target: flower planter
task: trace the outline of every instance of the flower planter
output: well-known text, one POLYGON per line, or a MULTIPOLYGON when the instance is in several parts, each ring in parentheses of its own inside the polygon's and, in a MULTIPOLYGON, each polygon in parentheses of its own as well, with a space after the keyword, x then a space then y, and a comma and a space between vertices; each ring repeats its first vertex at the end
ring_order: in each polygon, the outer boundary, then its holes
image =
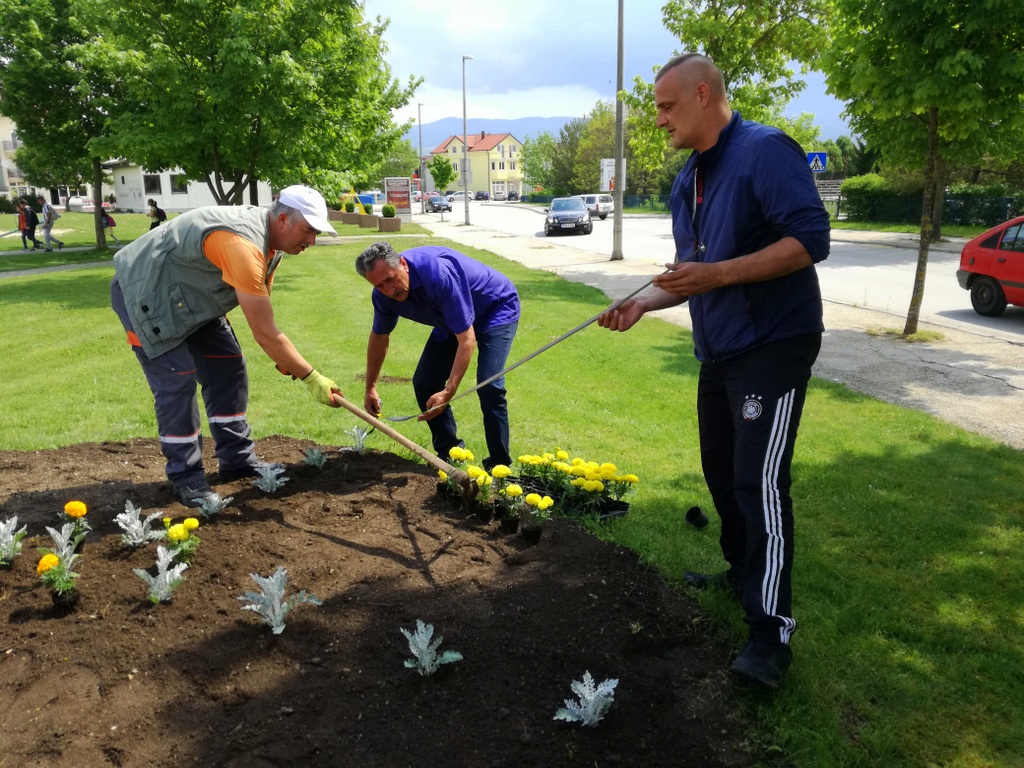
POLYGON ((51 597, 55 611, 64 614, 72 611, 77 607, 80 597, 80 593, 76 590, 70 590, 62 593, 56 592, 51 592, 51 597))
POLYGON ((528 527, 522 527, 520 532, 523 539, 530 544, 535 544, 539 543, 543 529, 539 527, 533 528, 535 527, 526 528, 528 527))
POLYGON ((436 486, 436 495, 446 503, 450 508, 460 510, 464 507, 462 496, 458 494, 452 494, 444 482, 438 482, 436 486))
POLYGON ((377 229, 379 217, 373 214, 359 214, 358 226, 362 228, 366 228, 377 229))
POLYGON ((351 225, 358 225, 360 217, 362 214, 354 212, 343 212, 341 215, 341 220, 344 224, 351 225))
POLYGON ((518 531, 520 522, 518 515, 506 515, 500 519, 500 529, 503 533, 512 534, 516 533, 518 531))
POLYGON ((343 221, 344 212, 332 209, 328 209, 328 221, 343 221))
POLYGON ((480 521, 484 523, 488 523, 492 521, 494 516, 494 506, 490 503, 484 503, 474 502, 472 506, 472 510, 480 521))
POLYGON ((598 518, 602 521, 618 518, 627 515, 630 507, 630 503, 620 500, 614 500, 609 499, 602 501, 598 508, 598 518))
POLYGON ((398 232, 401 228, 401 219, 397 217, 385 218, 387 217, 381 217, 378 223, 380 232, 398 232))

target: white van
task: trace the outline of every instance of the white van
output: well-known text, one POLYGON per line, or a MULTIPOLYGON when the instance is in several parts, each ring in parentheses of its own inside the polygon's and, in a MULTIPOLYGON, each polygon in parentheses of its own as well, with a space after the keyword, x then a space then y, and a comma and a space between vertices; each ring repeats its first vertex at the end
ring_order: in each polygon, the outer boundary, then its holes
POLYGON ((612 196, 608 194, 585 194, 579 196, 584 202, 592 217, 598 217, 602 220, 606 219, 608 215, 614 212, 614 200, 612 196))

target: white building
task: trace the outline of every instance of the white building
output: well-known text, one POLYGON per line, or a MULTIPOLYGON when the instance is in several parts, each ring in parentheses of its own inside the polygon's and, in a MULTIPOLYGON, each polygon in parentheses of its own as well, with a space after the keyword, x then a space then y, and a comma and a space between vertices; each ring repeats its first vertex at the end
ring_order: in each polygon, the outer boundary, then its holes
MULTIPOLYGON (((112 161, 104 164, 105 169, 112 177, 112 189, 115 196, 117 210, 129 212, 144 212, 148 210, 147 200, 152 199, 166 212, 179 212, 205 206, 216 205, 216 201, 205 182, 187 182, 180 169, 156 172, 143 169, 139 166, 122 161, 112 161)), ((265 206, 272 202, 272 191, 268 182, 260 181, 258 185, 258 205, 265 206)), ((249 203, 249 188, 244 191, 243 203, 249 203)))

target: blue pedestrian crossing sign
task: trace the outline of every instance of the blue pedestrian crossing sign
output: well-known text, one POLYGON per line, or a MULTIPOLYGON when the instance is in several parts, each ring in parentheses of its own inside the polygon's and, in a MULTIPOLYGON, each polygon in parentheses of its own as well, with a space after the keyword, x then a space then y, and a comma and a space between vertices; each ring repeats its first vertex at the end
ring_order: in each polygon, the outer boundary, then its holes
POLYGON ((827 152, 812 152, 807 154, 807 159, 811 171, 815 173, 822 173, 826 171, 827 161, 827 152))

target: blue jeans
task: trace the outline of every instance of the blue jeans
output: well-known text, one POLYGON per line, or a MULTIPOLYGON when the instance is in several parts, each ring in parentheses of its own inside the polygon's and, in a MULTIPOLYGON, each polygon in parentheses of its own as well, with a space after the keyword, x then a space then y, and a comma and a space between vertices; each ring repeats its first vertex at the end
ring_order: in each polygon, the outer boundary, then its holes
MULTIPOLYGON (((481 464, 487 470, 498 464, 510 465, 509 441, 510 437, 504 375, 477 391, 481 408, 486 443, 489 454, 481 464)), ((451 372, 458 348, 458 340, 454 335, 438 341, 432 334, 426 342, 413 378, 413 386, 418 405, 422 411, 430 397, 443 389, 451 372)), ((505 367, 518 326, 518 321, 476 332, 477 350, 477 383, 488 379, 505 367)), ((453 410, 450 405, 438 416, 426 422, 431 431, 433 447, 438 456, 448 461, 450 448, 464 445, 457 435, 457 425, 453 410)))

